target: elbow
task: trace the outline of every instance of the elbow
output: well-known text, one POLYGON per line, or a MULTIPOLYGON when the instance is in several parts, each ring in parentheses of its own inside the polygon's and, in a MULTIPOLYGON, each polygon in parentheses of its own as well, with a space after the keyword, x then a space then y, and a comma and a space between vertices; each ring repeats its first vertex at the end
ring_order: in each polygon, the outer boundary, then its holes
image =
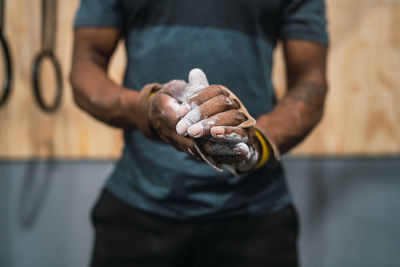
POLYGON ((79 94, 75 93, 73 93, 73 99, 76 106, 83 110, 87 110, 85 108, 84 101, 83 103, 81 96, 80 98, 79 94))
POLYGON ((79 101, 78 92, 77 87, 78 89, 78 85, 75 73, 72 70, 69 75, 69 82, 71 86, 72 90, 74 103, 78 106, 79 106, 79 101))
POLYGON ((319 109, 314 112, 314 119, 312 124, 312 128, 316 127, 322 120, 324 115, 324 109, 322 105, 319 109))
POLYGON ((83 105, 82 95, 80 93, 79 86, 79 82, 77 76, 74 72, 75 71, 71 71, 69 75, 69 82, 71 86, 72 90, 74 103, 80 108, 82 109, 84 108, 83 105))
POLYGON ((328 85, 326 81, 321 85, 321 94, 320 101, 317 102, 319 103, 315 106, 314 115, 314 122, 313 127, 317 126, 322 120, 325 112, 325 104, 328 92, 328 85))

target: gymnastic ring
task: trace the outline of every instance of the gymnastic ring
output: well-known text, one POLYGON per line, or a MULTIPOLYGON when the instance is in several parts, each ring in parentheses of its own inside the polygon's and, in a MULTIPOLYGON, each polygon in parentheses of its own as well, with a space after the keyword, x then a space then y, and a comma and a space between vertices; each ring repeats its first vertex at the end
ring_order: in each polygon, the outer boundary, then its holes
POLYGON ((52 113, 57 110, 61 102, 62 97, 63 85, 62 74, 60 65, 57 59, 54 55, 52 51, 44 51, 37 55, 34 61, 33 76, 33 81, 34 93, 36 101, 40 108, 46 112, 52 113), (44 58, 48 58, 51 62, 53 66, 55 73, 57 83, 57 87, 56 96, 52 104, 48 104, 44 101, 42 96, 40 83, 39 80, 40 75, 40 71, 44 58))
POLYGON ((12 85, 12 74, 13 76, 12 69, 12 65, 10 53, 7 42, 5 38, 1 33, 0 36, 1 49, 4 55, 5 63, 5 79, 2 86, 2 91, 3 91, 0 97, 0 106, 4 105, 6 102, 10 94, 12 85))

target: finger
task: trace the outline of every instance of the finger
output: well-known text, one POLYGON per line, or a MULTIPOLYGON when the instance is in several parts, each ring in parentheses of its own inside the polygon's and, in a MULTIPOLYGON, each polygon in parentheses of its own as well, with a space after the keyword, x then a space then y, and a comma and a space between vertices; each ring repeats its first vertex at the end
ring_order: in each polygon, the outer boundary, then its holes
POLYGON ((209 118, 203 120, 192 125, 187 129, 187 133, 194 138, 199 138, 210 134, 210 129, 215 126, 236 126, 247 120, 247 117, 243 113, 238 110, 232 109, 234 110, 229 110, 215 115, 209 118))
POLYGON ((249 147, 244 143, 233 144, 231 143, 217 143, 211 142, 210 141, 202 144, 202 148, 207 155, 214 156, 241 156, 245 158, 247 158, 250 152, 249 147))
POLYGON ((227 165, 236 164, 234 165, 241 164, 245 164, 248 160, 246 156, 240 155, 234 155, 236 156, 228 155, 217 155, 215 156, 210 156, 214 161, 215 162, 219 164, 229 164, 227 165))
POLYGON ((182 80, 173 80, 163 85, 161 92, 169 95, 178 100, 179 100, 180 103, 184 102, 188 99, 195 96, 196 95, 206 87, 202 85, 197 83, 195 84, 189 84, 182 80))
POLYGON ((185 115, 192 109, 217 96, 221 95, 228 96, 228 93, 219 86, 217 85, 211 85, 203 90, 195 96, 189 99, 181 105, 180 109, 178 110, 178 114, 182 117, 185 115))
POLYGON ((231 126, 215 126, 210 129, 210 131, 213 141, 218 142, 222 142, 222 143, 226 142, 231 143, 246 143, 249 139, 248 135, 247 130, 242 128, 231 126))
POLYGON ((208 80, 205 73, 200 69, 198 68, 194 68, 189 72, 188 79, 190 84, 199 84, 205 87, 208 87, 209 85, 208 80))
POLYGON ((185 115, 179 122, 176 127, 178 134, 185 135, 187 131, 188 127, 204 119, 223 112, 228 110, 235 109, 239 108, 239 105, 234 101, 226 96, 222 95, 219 95, 207 101, 201 105, 195 108, 185 115))
POLYGON ((174 96, 181 102, 184 102, 200 93, 205 88, 209 86, 209 84, 207 78, 205 74, 202 70, 196 68, 190 71, 188 79, 189 79, 189 83, 181 93, 174 96))
POLYGON ((235 165, 240 164, 244 164, 246 161, 247 160, 239 157, 225 156, 214 156, 213 159, 220 164, 235 165))

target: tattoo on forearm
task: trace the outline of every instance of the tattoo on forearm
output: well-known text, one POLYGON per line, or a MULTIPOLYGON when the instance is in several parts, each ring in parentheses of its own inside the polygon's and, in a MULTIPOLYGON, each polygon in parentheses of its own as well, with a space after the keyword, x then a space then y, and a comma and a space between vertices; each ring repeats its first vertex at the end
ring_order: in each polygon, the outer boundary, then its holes
POLYGON ((323 104, 326 92, 326 88, 322 86, 315 83, 309 82, 305 82, 298 85, 294 88, 292 89, 288 95, 288 99, 289 98, 295 101, 299 101, 303 102, 308 105, 319 105, 323 104))

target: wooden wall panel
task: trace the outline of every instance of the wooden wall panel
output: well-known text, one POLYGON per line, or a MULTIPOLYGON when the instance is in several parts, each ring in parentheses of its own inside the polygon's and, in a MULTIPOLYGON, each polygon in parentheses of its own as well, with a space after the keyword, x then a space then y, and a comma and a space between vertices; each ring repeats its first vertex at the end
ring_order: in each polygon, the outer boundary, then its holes
MULTIPOLYGON (((293 154, 350 155, 400 154, 400 71, 400 0, 328 0, 329 29, 331 34, 331 46, 329 58, 329 77, 330 89, 323 121, 304 143, 294 150, 293 154)), ((70 63, 72 39, 72 22, 79 0, 59 1, 59 14, 57 54, 60 58, 64 72, 65 90, 61 109, 56 113, 51 115, 42 113, 34 103, 31 85, 31 73, 33 56, 40 50, 40 0, 7 0, 7 21, 6 34, 10 42, 14 60, 14 90, 6 106, 0 109, 0 157, 5 158, 55 157, 62 158, 116 158, 120 153, 122 145, 121 132, 96 121, 75 107, 67 80, 70 63)), ((274 78, 279 96, 284 95, 284 66, 280 49, 275 55, 276 66, 274 72, 274 78)), ((110 74, 116 81, 120 82, 125 64, 123 49, 120 47, 113 61, 110 74)), ((51 80, 51 75, 45 73, 45 79, 51 80)))
MULTIPOLYGON (((6 34, 9 40, 15 65, 14 90, 6 106, 0 109, 0 157, 12 158, 45 157, 76 158, 91 157, 102 158, 117 157, 120 153, 122 145, 121 132, 96 121, 78 109, 73 103, 71 89, 68 83, 68 74, 70 66, 72 47, 72 25, 75 12, 79 2, 78 0, 59 1, 59 9, 57 53, 62 65, 64 80, 64 95, 61 109, 54 114, 46 114, 39 110, 34 101, 31 80, 32 63, 34 56, 40 49, 40 0, 7 0, 7 17, 6 34)), ((119 49, 111 69, 112 77, 120 82, 123 72, 124 60, 122 49, 119 49)), ((51 73, 43 72, 43 78, 52 80, 51 73)), ((53 88, 45 88, 51 91, 53 88)))
POLYGON ((293 152, 299 154, 337 154, 341 155, 356 154, 400 154, 400 81, 399 77, 400 67, 400 1, 396 0, 330 0, 328 4, 328 17, 330 21, 331 46, 328 69, 330 90, 327 101, 325 116, 318 128, 305 142, 293 152))

